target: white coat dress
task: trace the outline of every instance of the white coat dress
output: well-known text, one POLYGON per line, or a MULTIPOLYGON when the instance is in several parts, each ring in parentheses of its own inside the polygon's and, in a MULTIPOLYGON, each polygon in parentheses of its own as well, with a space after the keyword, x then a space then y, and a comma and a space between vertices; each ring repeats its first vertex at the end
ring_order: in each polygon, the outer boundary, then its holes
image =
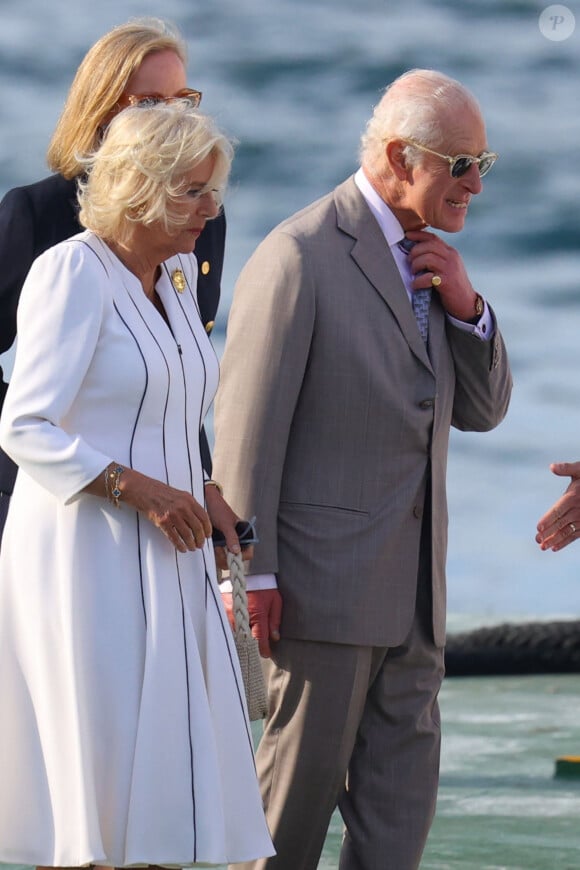
POLYGON ((132 508, 81 492, 113 460, 191 493, 204 504, 203 473, 199 448, 200 427, 218 384, 218 363, 197 311, 195 257, 175 257, 165 263, 157 286, 170 326, 146 297, 139 281, 94 234, 86 231, 48 250, 34 263, 22 292, 18 316, 18 348, 0 428, 1 444, 20 467, 4 533, 0 558, 0 862, 71 867, 92 863, 121 866, 219 864, 273 854, 255 776, 252 743, 236 653, 220 599, 211 545, 180 555, 159 530, 132 508), (187 280, 181 291, 172 275, 178 268, 187 280))

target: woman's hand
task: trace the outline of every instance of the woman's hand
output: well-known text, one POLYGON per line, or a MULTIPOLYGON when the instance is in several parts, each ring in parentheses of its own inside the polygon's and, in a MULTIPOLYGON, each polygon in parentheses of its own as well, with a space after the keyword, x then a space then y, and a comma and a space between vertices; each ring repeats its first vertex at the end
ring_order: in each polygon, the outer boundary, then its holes
POLYGON ((125 468, 119 477, 120 505, 127 504, 146 516, 148 520, 161 530, 177 550, 182 553, 202 548, 207 538, 211 536, 212 528, 209 516, 203 507, 190 493, 175 488, 155 479, 129 468, 125 468))
MULTIPOLYGON (((225 537, 226 547, 214 546, 217 567, 222 570, 228 570, 226 550, 239 555, 241 549, 235 527, 240 518, 235 513, 225 500, 215 484, 206 484, 205 489, 205 495, 208 512, 213 526, 221 530, 225 537)), ((250 560, 253 556, 253 545, 243 548, 244 560, 250 560)))

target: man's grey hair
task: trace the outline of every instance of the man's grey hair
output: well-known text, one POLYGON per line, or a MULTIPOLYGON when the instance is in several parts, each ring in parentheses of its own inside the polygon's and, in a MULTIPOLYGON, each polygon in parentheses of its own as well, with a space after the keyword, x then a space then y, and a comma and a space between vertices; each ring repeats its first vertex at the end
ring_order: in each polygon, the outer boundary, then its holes
MULTIPOLYGON (((450 111, 462 112, 466 107, 479 112, 479 105, 471 93, 458 81, 440 72, 424 69, 412 69, 393 81, 385 90, 361 138, 360 151, 361 164, 379 172, 384 171, 386 163, 385 148, 387 142, 393 139, 412 139, 434 149, 441 145, 442 126, 450 111)), ((423 156, 409 145, 405 153, 411 165, 419 163, 423 156)))

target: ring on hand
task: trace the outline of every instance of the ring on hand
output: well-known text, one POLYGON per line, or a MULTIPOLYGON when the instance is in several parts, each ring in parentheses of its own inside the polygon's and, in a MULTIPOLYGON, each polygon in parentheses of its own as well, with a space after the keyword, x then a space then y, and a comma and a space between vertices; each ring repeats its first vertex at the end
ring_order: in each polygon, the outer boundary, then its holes
POLYGON ((572 522, 568 524, 573 534, 576 533, 576 527, 574 523, 572 522))
POLYGON ((437 275, 433 275, 431 282, 431 283, 433 287, 438 287, 441 285, 442 281, 441 277, 437 275))

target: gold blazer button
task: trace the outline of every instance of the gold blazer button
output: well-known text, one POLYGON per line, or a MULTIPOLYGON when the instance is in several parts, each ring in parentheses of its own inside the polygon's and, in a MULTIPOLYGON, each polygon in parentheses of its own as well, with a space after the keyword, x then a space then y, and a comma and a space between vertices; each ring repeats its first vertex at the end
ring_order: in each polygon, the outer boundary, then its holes
POLYGON ((208 274, 210 271, 210 264, 208 260, 202 262, 201 267, 201 272, 204 276, 208 274))
POLYGON ((205 328, 207 335, 211 334, 215 324, 215 320, 210 320, 205 324, 205 328))

